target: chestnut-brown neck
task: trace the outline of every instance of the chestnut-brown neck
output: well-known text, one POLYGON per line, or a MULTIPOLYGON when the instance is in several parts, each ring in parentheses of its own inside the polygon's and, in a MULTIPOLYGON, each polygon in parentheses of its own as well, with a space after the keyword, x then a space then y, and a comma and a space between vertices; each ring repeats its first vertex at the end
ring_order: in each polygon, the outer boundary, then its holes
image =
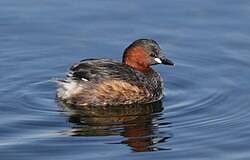
POLYGON ((150 58, 146 51, 141 47, 139 46, 134 46, 136 47, 131 47, 126 49, 123 58, 123 63, 124 63, 142 72, 149 72, 153 71, 153 69, 149 67, 149 58, 150 58))

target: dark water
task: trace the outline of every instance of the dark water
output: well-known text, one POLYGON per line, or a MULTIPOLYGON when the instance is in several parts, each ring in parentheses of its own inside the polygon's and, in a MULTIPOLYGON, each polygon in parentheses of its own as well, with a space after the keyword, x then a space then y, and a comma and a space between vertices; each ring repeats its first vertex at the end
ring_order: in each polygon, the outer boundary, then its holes
POLYGON ((45 0, 41 1, 23 0, 0 0, 0 101, 0 159, 108 159, 126 160, 141 159, 193 159, 250 160, 250 52, 250 1, 244 0, 235 1, 231 0, 190 0, 168 1, 164 0, 148 1, 133 1, 119 2, 114 0, 108 1, 87 1, 45 0), (154 66, 164 79, 166 95, 160 103, 143 106, 131 106, 112 108, 95 108, 87 107, 77 110, 61 107, 55 100, 55 85, 51 80, 56 77, 64 77, 67 70, 72 64, 85 58, 94 57, 102 57, 120 59, 124 48, 134 40, 139 38, 152 38, 156 40, 168 57, 176 63, 176 67, 154 66))

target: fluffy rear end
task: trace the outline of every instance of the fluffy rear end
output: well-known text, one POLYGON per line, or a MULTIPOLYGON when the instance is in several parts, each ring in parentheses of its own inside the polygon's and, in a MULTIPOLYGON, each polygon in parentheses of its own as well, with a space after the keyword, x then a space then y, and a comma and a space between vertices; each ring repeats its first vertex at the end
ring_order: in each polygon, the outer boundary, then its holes
POLYGON ((67 79, 65 80, 58 80, 56 81, 58 86, 57 91, 57 97, 63 100, 70 100, 75 94, 79 93, 78 85, 77 82, 71 79, 67 79))

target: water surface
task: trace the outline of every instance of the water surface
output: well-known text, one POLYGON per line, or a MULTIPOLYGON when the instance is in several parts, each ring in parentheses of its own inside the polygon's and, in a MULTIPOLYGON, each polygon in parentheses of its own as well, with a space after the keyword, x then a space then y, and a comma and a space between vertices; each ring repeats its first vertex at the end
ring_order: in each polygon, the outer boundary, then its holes
POLYGON ((243 0, 236 1, 226 0, 217 1, 213 0, 206 1, 191 0, 169 1, 159 0, 150 2, 129 0, 125 2, 112 1, 80 1, 50 0, 38 1, 26 0, 22 1, 14 0, 10 1, 2 0, 0 4, 0 110, 0 151, 1 159, 117 159, 197 159, 246 160, 250 158, 250 143, 250 111, 249 107, 250 91, 249 78, 250 68, 250 17, 250 2, 243 0), (133 41, 139 38, 152 38, 158 42, 166 55, 177 64, 173 67, 157 65, 153 67, 161 74, 165 84, 165 95, 162 101, 154 104, 140 106, 136 105, 111 108, 97 108, 87 107, 80 109, 73 109, 69 107, 63 107, 55 101, 55 91, 56 87, 52 80, 59 77, 64 77, 68 68, 73 64, 85 58, 97 57, 104 58, 121 59, 123 50, 133 41))

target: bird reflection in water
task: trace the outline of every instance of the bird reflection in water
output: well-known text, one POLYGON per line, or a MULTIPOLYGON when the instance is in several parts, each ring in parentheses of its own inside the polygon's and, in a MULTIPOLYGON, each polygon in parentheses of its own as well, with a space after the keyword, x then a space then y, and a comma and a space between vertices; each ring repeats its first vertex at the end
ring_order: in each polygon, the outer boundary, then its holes
POLYGON ((58 101, 59 105, 62 106, 65 113, 69 115, 69 122, 75 124, 66 134, 73 136, 100 136, 121 135, 126 138, 126 140, 111 144, 125 144, 129 146, 135 152, 157 151, 162 150, 171 150, 169 149, 156 147, 155 144, 163 143, 167 141, 167 139, 171 138, 171 133, 161 133, 159 130, 160 125, 165 128, 170 127, 171 123, 157 123, 156 120, 161 118, 163 108, 162 106, 162 102, 160 101, 148 104, 136 104, 130 105, 97 107, 89 106, 82 106, 80 107, 67 105, 61 101, 58 101))

